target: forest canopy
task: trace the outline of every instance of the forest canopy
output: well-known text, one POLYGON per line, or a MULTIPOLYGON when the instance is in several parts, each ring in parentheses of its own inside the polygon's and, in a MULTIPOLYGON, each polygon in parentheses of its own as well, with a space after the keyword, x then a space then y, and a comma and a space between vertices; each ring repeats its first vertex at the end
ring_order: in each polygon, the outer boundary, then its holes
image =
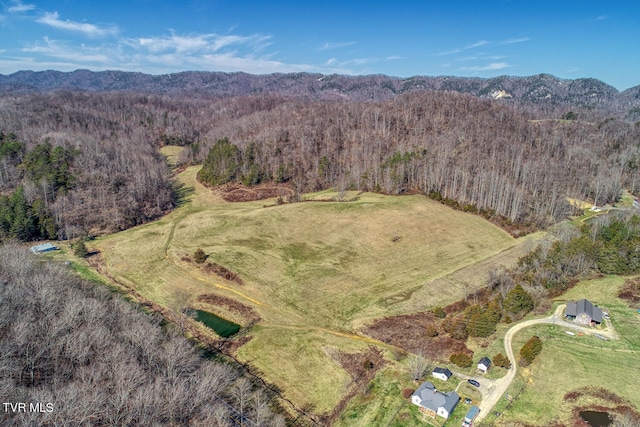
POLYGON ((525 108, 453 92, 417 92, 378 102, 313 101, 270 95, 214 99, 203 97, 162 96, 127 93, 86 93, 61 91, 47 94, 3 96, 0 127, 3 136, 0 151, 0 190, 5 202, 1 234, 26 240, 50 237, 66 238, 116 231, 157 218, 177 205, 178 192, 167 163, 157 150, 164 144, 185 146, 179 157, 179 165, 205 164, 198 177, 207 185, 235 182, 251 185, 267 182, 288 183, 297 193, 328 188, 376 191, 393 194, 418 191, 473 212, 487 212, 511 222, 545 227, 576 211, 567 198, 588 201, 597 205, 615 201, 623 187, 638 193, 638 182, 640 126, 592 113, 585 115, 578 105, 537 110, 531 104, 525 108), (570 120, 560 120, 568 111, 580 112, 570 120))
POLYGON ((249 184, 265 180, 285 181, 304 192, 330 187, 374 191, 396 194, 417 190, 443 200, 449 200, 471 211, 491 211, 512 221, 546 226, 565 218, 576 210, 567 199, 588 200, 597 205, 615 201, 623 187, 638 191, 638 141, 640 127, 612 119, 603 118, 597 123, 574 120, 532 120, 531 116, 492 101, 454 93, 428 92, 397 97, 392 101, 377 103, 356 103, 283 101, 271 109, 256 111, 220 122, 205 134, 208 142, 199 145, 197 153, 185 150, 182 160, 185 164, 205 163, 199 178, 205 183, 212 184, 234 181, 249 184), (222 148, 230 151, 222 157, 222 148))
POLYGON ((63 265, 43 262, 18 245, 0 245, 0 367, 0 389, 5 402, 27 402, 43 405, 44 411, 3 411, 0 415, 1 425, 76 425, 109 426, 192 425, 229 426, 231 420, 241 417, 254 425, 284 426, 284 418, 271 411, 272 398, 265 390, 255 386, 237 369, 226 363, 204 358, 178 331, 161 327, 160 316, 146 314, 118 295, 110 294, 103 286, 85 282, 70 274, 63 265))

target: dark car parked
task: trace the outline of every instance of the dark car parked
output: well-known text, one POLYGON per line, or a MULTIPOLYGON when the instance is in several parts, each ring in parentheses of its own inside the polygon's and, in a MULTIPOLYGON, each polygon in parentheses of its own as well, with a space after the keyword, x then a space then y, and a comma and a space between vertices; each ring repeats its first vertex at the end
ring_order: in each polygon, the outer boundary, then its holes
POLYGON ((469 378, 468 383, 476 387, 479 387, 480 385, 481 384, 477 381, 472 379, 470 379, 469 378))

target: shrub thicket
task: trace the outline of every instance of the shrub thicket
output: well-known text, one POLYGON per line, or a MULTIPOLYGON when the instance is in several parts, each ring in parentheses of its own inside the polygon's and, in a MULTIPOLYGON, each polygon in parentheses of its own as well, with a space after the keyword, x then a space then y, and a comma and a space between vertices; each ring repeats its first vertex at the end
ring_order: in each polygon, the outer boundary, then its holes
POLYGON ((450 362, 453 363, 458 366, 463 368, 467 368, 471 366, 472 364, 472 357, 465 353, 455 353, 450 356, 450 362))
POLYGON ((73 246, 73 251, 76 256, 83 258, 87 256, 88 254, 88 250, 85 243, 83 239, 78 239, 78 240, 73 246))
POLYGON ((493 358, 492 361, 493 365, 498 367, 507 368, 507 369, 511 367, 511 363, 508 358, 501 353, 497 353, 493 358))
POLYGON ((526 366, 532 363, 537 356, 542 350, 542 342, 538 336, 532 336, 525 344, 520 351, 520 357, 521 355, 520 364, 522 366, 526 366))
POLYGON ((193 257, 195 262, 200 264, 204 263, 207 258, 207 256, 205 252, 200 248, 198 248, 194 253, 193 257))

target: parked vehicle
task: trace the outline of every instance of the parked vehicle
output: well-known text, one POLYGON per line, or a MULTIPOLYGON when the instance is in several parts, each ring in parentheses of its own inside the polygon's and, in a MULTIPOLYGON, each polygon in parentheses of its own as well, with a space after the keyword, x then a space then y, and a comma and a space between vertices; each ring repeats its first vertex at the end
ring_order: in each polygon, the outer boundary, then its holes
POLYGON ((469 378, 468 383, 476 387, 480 387, 480 383, 478 381, 471 379, 470 380, 469 378))

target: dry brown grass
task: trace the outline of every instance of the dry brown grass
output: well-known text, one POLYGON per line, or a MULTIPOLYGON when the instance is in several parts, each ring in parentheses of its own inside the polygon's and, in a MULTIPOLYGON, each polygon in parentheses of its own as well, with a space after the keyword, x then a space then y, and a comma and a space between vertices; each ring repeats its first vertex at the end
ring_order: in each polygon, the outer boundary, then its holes
POLYGON ((626 301, 633 307, 637 307, 640 302, 640 278, 633 278, 625 281, 623 286, 618 293, 618 297, 626 301))
MULTIPOLYGON (((160 220, 91 242, 90 249, 100 249, 104 255, 103 270, 159 306, 172 307, 180 296, 188 295, 187 304, 205 303, 198 298, 213 298, 232 319, 261 318, 250 332, 252 340, 236 350, 239 358, 260 370, 267 380, 281 388, 286 396, 300 405, 313 405, 318 413, 330 413, 348 391, 350 374, 322 349, 328 346, 351 352, 365 351, 371 343, 389 349, 378 341, 362 336, 361 327, 386 316, 413 314, 463 298, 482 286, 487 270, 497 263, 508 264, 516 259, 523 241, 514 239, 501 229, 474 215, 453 210, 419 195, 397 197, 366 193, 348 196, 349 202, 297 203, 264 208, 265 204, 275 204, 275 200, 231 203, 225 202, 220 192, 207 189, 194 180, 199 167, 188 167, 177 176, 191 191, 185 204, 160 220), (244 285, 203 271, 182 257, 193 252, 202 247, 211 262, 221 265, 238 276, 244 285), (224 301, 237 301, 237 306, 224 301)), ((334 197, 323 193, 320 198, 334 197)))
POLYGON ((254 323, 260 320, 260 316, 252 307, 242 304, 235 299, 220 296, 213 294, 198 295, 197 302, 208 304, 215 307, 222 307, 248 320, 248 322, 254 323))

